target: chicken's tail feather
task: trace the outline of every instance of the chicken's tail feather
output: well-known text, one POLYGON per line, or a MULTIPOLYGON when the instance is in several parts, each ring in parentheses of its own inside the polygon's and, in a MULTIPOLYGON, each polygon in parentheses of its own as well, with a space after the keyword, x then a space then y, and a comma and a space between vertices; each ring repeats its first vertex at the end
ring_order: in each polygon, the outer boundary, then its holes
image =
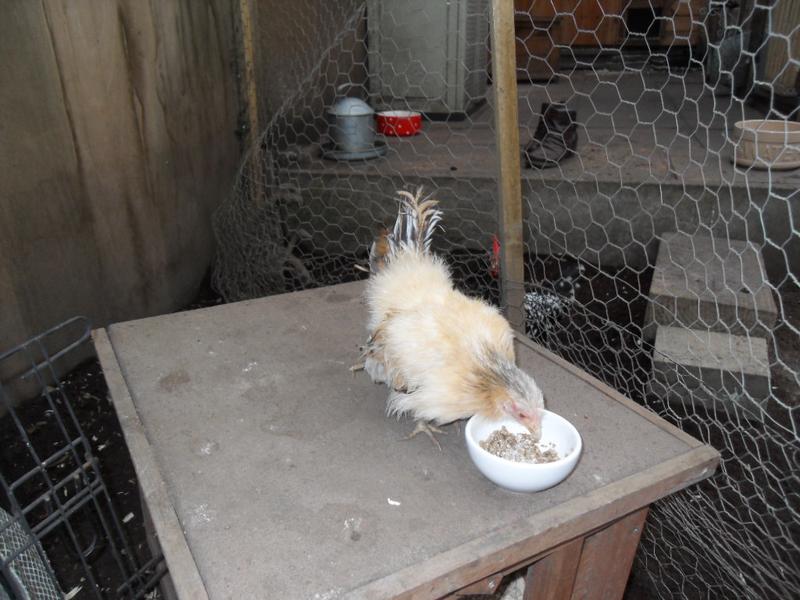
POLYGON ((389 239, 391 253, 393 254, 401 250, 413 250, 425 254, 429 253, 433 234, 442 217, 442 212, 436 208, 438 201, 434 200, 430 196, 423 198, 423 188, 419 187, 415 194, 404 190, 396 192, 400 198, 400 205, 397 219, 389 239))
POLYGON ((369 264, 371 273, 377 273, 397 254, 404 251, 410 251, 429 254, 433 235, 442 218, 442 211, 437 208, 438 201, 428 196, 423 198, 423 188, 419 187, 415 193, 403 190, 397 192, 400 204, 396 221, 392 230, 384 229, 372 244, 369 256, 369 264))

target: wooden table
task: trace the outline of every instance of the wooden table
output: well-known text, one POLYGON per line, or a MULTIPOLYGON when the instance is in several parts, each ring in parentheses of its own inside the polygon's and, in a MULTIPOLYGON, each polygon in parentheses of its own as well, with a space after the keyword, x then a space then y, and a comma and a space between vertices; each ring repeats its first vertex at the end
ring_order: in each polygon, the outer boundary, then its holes
POLYGON ((574 422, 584 439, 584 453, 575 471, 562 485, 538 494, 514 494, 494 486, 479 473, 468 458, 461 428, 451 425, 439 452, 424 436, 401 442, 413 424, 384 416, 385 388, 349 371, 364 337, 363 285, 355 283, 118 324, 95 332, 95 342, 134 462, 144 498, 179 596, 186 599, 221 598, 431 598, 496 589, 501 576, 528 565, 528 598, 616 598, 623 590, 650 503, 712 474, 718 454, 562 360, 523 339, 518 342, 519 363, 538 379, 550 408, 574 422))

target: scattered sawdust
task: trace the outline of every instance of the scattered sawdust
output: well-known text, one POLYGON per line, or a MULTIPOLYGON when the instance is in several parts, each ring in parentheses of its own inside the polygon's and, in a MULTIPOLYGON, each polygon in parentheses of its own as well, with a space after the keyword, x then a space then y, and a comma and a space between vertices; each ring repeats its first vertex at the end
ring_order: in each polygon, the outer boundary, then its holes
POLYGON ((199 453, 202 455, 208 456, 212 454, 219 449, 219 443, 212 440, 208 440, 199 447, 199 453))
POLYGON ((335 600, 341 597, 344 591, 342 588, 337 587, 326 591, 315 593, 312 598, 315 600, 335 600))
POLYGON ((351 517, 344 520, 343 537, 347 540, 353 541, 355 542, 361 539, 362 535, 361 530, 362 518, 358 517, 351 517))
POLYGON ((480 442, 480 446, 485 450, 499 457, 517 462, 537 463, 537 464, 553 462, 561 458, 551 443, 549 448, 544 448, 536 441, 532 435, 527 433, 513 434, 504 426, 500 430, 496 430, 486 439, 480 442))
POLYGON ((76 597, 80 593, 82 589, 82 585, 78 585, 72 589, 64 595, 64 600, 71 600, 76 597))
POLYGON ((188 525, 192 527, 198 527, 212 522, 216 516, 216 510, 210 509, 208 503, 202 503, 190 509, 187 516, 188 525))

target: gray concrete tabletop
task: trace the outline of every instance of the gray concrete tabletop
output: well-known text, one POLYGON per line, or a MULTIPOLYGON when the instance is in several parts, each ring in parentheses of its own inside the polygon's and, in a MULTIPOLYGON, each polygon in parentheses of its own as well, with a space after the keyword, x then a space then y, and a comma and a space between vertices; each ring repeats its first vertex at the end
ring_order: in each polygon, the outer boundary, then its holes
MULTIPOLYGON (((585 449, 576 470, 565 482, 545 492, 530 494, 507 493, 484 478, 469 460, 460 425, 450 425, 439 452, 424 435, 403 442, 413 423, 385 417, 386 388, 351 370, 365 337, 366 308, 362 301, 363 284, 353 283, 111 325, 107 333, 113 353, 99 352, 105 370, 118 369, 144 433, 196 567, 210 598, 297 598, 380 597, 383 590, 401 591, 420 577, 459 566, 471 552, 477 561, 485 547, 495 551, 508 539, 523 540, 637 492, 655 481, 636 478, 643 473, 667 479, 676 460, 701 445, 628 403, 591 378, 578 376, 561 361, 526 345, 518 345, 518 362, 539 380, 550 409, 569 419, 581 433, 585 449)), ((700 478, 696 472, 671 485, 676 489, 700 478)), ((142 480, 141 446, 131 452, 142 480)), ((121 386, 111 385, 116 404, 121 386)))

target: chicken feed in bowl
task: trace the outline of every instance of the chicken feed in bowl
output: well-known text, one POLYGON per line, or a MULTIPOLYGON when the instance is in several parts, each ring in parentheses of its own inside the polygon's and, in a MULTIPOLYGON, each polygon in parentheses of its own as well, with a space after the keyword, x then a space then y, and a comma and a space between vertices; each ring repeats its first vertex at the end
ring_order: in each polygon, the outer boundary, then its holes
POLYGON ((582 449, 581 437, 574 426, 561 416, 545 410, 542 417, 542 435, 538 442, 534 441, 525 427, 510 417, 493 420, 486 419, 477 415, 470 418, 464 431, 470 457, 483 475, 496 484, 511 491, 526 492, 540 491, 551 487, 565 480, 577 465, 582 449), (544 459, 544 462, 519 461, 513 459, 526 457, 544 459), (493 449, 510 457, 502 457, 492 452, 493 449), (518 447, 522 433, 523 448, 518 447), (481 447, 483 443, 490 448, 481 447))
POLYGON ((515 462, 538 463, 547 463, 557 461, 560 457, 551 442, 550 447, 544 447, 529 433, 513 434, 503 425, 501 429, 493 431, 487 438, 479 442, 480 447, 494 455, 515 462))

